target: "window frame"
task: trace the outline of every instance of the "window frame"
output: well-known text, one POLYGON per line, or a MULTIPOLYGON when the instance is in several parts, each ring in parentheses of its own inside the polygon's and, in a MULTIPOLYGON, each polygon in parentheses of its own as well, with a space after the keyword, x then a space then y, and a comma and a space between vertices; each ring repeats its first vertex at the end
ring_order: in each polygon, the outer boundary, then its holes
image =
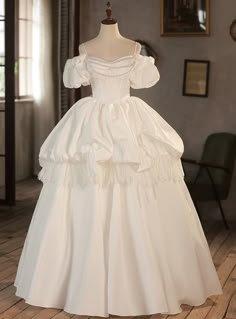
MULTIPOLYGON (((20 52, 19 37, 20 39, 19 32, 19 28, 20 30, 19 24, 20 18, 19 5, 19 1, 21 0, 15 0, 15 68, 17 68, 17 72, 15 72, 15 99, 21 100, 24 99, 33 99, 33 94, 24 95, 20 95, 20 87, 19 83, 20 79, 19 74, 19 62, 20 58, 19 56, 20 52)), ((29 21, 28 19, 20 19, 22 20, 29 21)))
MULTIPOLYGON (((14 17, 15 45, 15 66, 14 64, 15 72, 15 99, 18 100, 29 99, 33 99, 33 94, 21 95, 20 94, 20 87, 19 83, 20 79, 19 74, 19 59, 20 61, 19 52, 20 51, 19 44, 19 37, 20 39, 19 32, 19 23, 20 19, 19 12, 19 1, 21 0, 15 0, 15 12, 14 17)), ((5 96, 0 96, 0 103, 3 103, 5 100, 5 96)), ((6 59, 7 51, 5 47, 5 51, 4 60, 6 59)), ((6 21, 4 15, 4 18, 0 17, 0 21, 6 21)), ((5 63, 0 66, 4 68, 6 67, 6 63, 4 62, 5 63)), ((26 22, 29 19, 25 19, 26 22)))
POLYGON ((5 129, 4 130, 4 151, 0 155, 1 158, 5 158, 4 163, 5 180, 3 188, 5 189, 4 196, 3 198, 0 198, 0 204, 7 205, 15 205, 16 198, 15 177, 15 81, 13 81, 15 74, 14 70, 15 52, 15 0, 5 0, 5 32, 4 36, 5 46, 5 61, 4 65, 5 69, 5 93, 4 108, 0 111, 5 113, 4 122, 5 129))

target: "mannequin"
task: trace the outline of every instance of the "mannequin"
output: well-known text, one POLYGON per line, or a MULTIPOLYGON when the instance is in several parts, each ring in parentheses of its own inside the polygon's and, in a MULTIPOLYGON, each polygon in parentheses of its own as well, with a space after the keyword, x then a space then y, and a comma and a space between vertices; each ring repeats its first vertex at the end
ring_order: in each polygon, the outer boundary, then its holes
POLYGON ((101 21, 100 31, 98 35, 94 38, 84 43, 79 45, 79 54, 86 53, 89 55, 94 56, 102 59, 112 61, 121 58, 121 57, 134 54, 136 42, 122 36, 119 31, 118 24, 117 20, 113 19, 111 16, 111 6, 109 1, 107 4, 107 11, 106 9, 107 18, 101 21))

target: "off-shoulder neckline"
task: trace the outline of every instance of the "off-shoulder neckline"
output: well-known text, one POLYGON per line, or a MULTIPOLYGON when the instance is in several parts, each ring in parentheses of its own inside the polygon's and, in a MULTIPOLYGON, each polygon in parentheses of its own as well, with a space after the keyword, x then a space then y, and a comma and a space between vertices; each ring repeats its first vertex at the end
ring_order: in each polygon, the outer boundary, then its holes
POLYGON ((119 58, 111 60, 109 60, 98 57, 91 55, 85 54, 86 58, 89 59, 93 59, 101 61, 107 63, 114 63, 118 61, 131 58, 135 58, 137 54, 133 55, 129 55, 123 56, 119 58))
POLYGON ((131 58, 135 58, 139 55, 140 55, 142 45, 141 47, 141 44, 139 42, 135 41, 136 43, 136 48, 138 45, 138 49, 135 48, 135 52, 132 54, 127 55, 111 60, 104 59, 93 55, 89 55, 86 50, 83 54, 87 59, 93 59, 101 61, 107 63, 114 63, 118 61, 131 58))

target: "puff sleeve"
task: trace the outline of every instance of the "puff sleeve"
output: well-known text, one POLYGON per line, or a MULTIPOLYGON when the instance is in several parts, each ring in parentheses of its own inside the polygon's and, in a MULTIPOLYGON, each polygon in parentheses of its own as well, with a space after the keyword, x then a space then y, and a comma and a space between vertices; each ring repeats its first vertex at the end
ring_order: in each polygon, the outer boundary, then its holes
POLYGON ((160 75, 158 70, 155 64, 155 60, 152 56, 148 56, 138 55, 136 58, 136 63, 130 75, 130 86, 135 89, 148 88, 155 85, 159 80, 160 79, 160 75))
POLYGON ((85 54, 81 54, 79 55, 74 57, 67 60, 64 67, 63 76, 63 83, 65 87, 70 88, 78 88, 82 85, 85 86, 90 84, 90 76, 88 71, 86 67, 84 59, 85 59, 85 54))

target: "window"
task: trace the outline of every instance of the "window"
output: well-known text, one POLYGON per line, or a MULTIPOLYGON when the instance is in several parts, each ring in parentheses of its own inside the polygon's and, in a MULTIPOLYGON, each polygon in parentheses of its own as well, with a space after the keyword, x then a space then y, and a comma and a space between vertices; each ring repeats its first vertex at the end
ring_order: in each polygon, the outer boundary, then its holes
MULTIPOLYGON (((15 24, 15 46, 16 50, 15 55, 15 97, 18 98, 32 97, 32 22, 33 0, 16 0, 15 5, 16 5, 15 24)), ((5 13, 4 0, 0 0, 0 99, 4 99, 5 95, 5 80, 4 76, 5 72, 5 34, 4 30, 5 20, 5 13)))
POLYGON ((16 56, 17 60, 16 67, 16 97, 19 98, 32 96, 32 16, 33 0, 17 0, 16 7, 16 42, 16 56))

